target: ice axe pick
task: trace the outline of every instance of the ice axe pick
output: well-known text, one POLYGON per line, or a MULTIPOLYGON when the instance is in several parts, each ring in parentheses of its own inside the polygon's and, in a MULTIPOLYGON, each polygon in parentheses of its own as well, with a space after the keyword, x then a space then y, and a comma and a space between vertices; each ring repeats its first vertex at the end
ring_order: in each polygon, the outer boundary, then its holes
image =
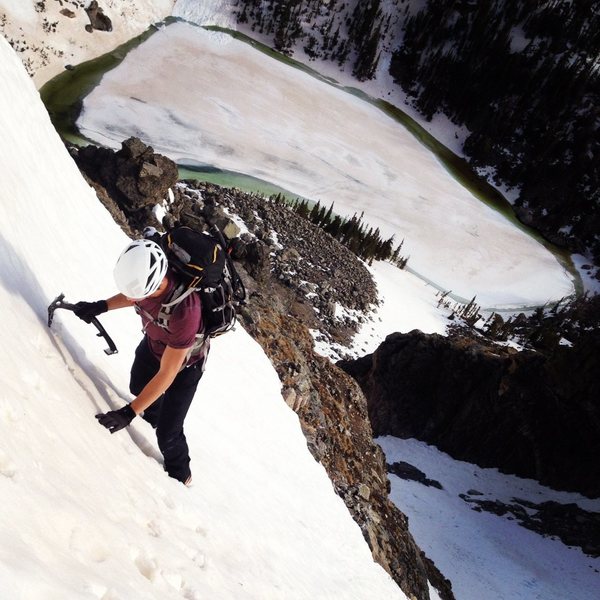
MULTIPOLYGON (((72 311, 75 309, 75 305, 64 301, 64 294, 62 293, 56 297, 48 307, 48 327, 51 327, 56 309, 60 308, 72 311)), ((95 316, 91 321, 98 331, 97 337, 103 337, 109 347, 103 350, 108 355, 117 354, 118 350, 115 344, 105 329, 95 316)))

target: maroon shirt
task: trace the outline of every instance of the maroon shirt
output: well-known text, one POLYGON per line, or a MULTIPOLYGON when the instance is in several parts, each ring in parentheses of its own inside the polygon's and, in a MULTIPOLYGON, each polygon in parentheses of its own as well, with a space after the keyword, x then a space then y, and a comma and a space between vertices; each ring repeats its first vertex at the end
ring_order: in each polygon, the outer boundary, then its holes
MULTIPOLYGON (((162 305, 167 299, 175 284, 174 278, 170 270, 167 274, 168 285, 164 293, 157 297, 139 300, 135 303, 142 311, 140 313, 150 349, 157 359, 161 359, 167 345, 176 349, 190 348, 196 342, 196 335, 201 329, 202 321, 200 299, 196 293, 191 294, 174 307, 169 320, 169 331, 157 325, 151 319, 157 319, 162 305)), ((195 362, 201 358, 194 357, 188 364, 195 362)))

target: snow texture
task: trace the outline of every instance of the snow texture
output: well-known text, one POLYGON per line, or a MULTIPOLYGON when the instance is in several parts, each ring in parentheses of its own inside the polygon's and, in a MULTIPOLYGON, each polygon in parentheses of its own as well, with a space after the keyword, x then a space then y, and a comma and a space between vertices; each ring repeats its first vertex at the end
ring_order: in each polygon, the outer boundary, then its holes
POLYGON ((391 437, 383 437, 376 440, 384 451, 389 464, 399 461, 407 462, 424 472, 428 478, 439 482, 444 488, 429 487, 414 481, 407 481, 390 474, 392 500, 409 517, 410 529, 417 543, 451 581, 456 598, 460 600, 552 600, 556 599, 587 600, 598 597, 600 586, 600 559, 587 556, 580 549, 567 547, 560 540, 542 536, 522 527, 508 517, 472 510, 471 505, 460 498, 458 494, 469 494, 479 499, 494 500, 510 503, 514 497, 536 503, 553 501, 565 504, 575 503, 585 510, 600 512, 600 500, 591 500, 576 494, 555 491, 540 485, 534 481, 502 474, 495 469, 483 469, 471 464, 451 459, 448 455, 413 439, 403 440, 391 437))
MULTIPOLYGON (((125 310, 100 317, 119 345, 119 355, 106 357, 94 330, 66 312, 57 311, 52 331, 46 327, 46 306, 62 290, 71 301, 104 297, 112 291, 111 267, 126 241, 83 180, 56 135, 30 81, 5 41, 0 39, 0 104, 3 136, 0 140, 0 300, 3 310, 2 389, 0 393, 0 599, 83 598, 110 600, 188 598, 320 599, 404 597, 371 558, 359 532, 321 469, 309 456, 295 416, 283 404, 276 375, 260 350, 241 329, 217 341, 187 421, 195 484, 190 490, 164 476, 152 431, 139 420, 127 431, 111 437, 94 422, 93 413, 119 406, 130 397, 127 388, 129 362, 140 333, 137 318, 125 310)), ((392 498, 409 517, 412 533, 453 584, 458 600, 527 600, 557 598, 585 600, 598 597, 600 564, 555 540, 541 538, 504 518, 473 511, 457 496, 474 487, 490 498, 575 501, 588 510, 599 510, 597 503, 550 491, 534 483, 454 461, 420 442, 380 438, 389 462, 407 460, 444 484, 443 491, 392 477, 392 498)), ((445 317, 435 309, 434 289, 412 274, 376 264, 373 269, 384 303, 373 321, 365 325, 354 343, 358 351, 372 351, 388 332, 418 328, 430 332, 443 332, 445 317)), ((236 126, 229 100, 241 83, 270 95, 317 84, 302 77, 281 88, 274 87, 261 66, 251 68, 249 80, 231 78, 211 49, 230 40, 216 36, 207 41, 205 63, 213 61, 224 80, 224 91, 217 88, 213 100, 236 126)), ((228 25, 229 2, 178 0, 176 10, 228 25)), ((409 145, 404 150, 419 180, 435 179, 440 166, 409 145)), ((71 38, 79 50, 75 62, 102 52, 103 37, 80 30, 71 38)), ((0 0, 0 7, 22 22, 36 18, 28 1, 0 0)), ((557 279, 556 264, 541 261, 538 288, 550 296, 557 279)), ((500 290, 513 275, 490 263, 485 267, 500 290)), ((333 150, 358 152, 343 138, 333 150)), ((249 147, 242 157, 251 166, 259 163, 249 147)), ((231 61, 241 59, 249 47, 233 48, 231 61)), ((134 3, 141 11, 162 3, 142 1, 134 3)), ((170 75, 162 75, 162 90, 170 95, 170 75)), ((433 221, 445 221, 447 212, 431 210, 433 221)), ((511 242, 499 236, 498 247, 510 250, 511 242)), ((436 236, 427 234, 423 242, 436 246, 436 236)), ((477 226, 480 213, 473 209, 471 226, 477 226)), ((213 135, 220 136, 227 124, 219 123, 213 135)), ((237 138, 249 135, 237 122, 237 138)), ((457 271, 454 281, 469 278, 457 271)), ((490 303, 500 298, 491 290, 490 303)), ((355 114, 344 108, 344 119, 355 114)), ((111 0, 111 6, 131 3, 111 0)))
POLYGON ((3 311, 0 407, 0 598, 14 600, 64 598, 116 600, 145 599, 338 599, 405 598, 389 576, 374 561, 360 531, 320 465, 310 455, 297 418, 281 398, 279 379, 262 350, 241 328, 216 341, 186 423, 195 485, 189 489, 165 476, 152 429, 139 419, 129 428, 112 436, 93 419, 96 413, 123 405, 130 397, 127 388, 129 364, 140 334, 138 317, 127 309, 101 316, 101 320, 119 347, 119 355, 106 356, 93 328, 66 311, 57 311, 52 329, 46 325, 48 303, 62 290, 70 301, 101 298, 113 294, 112 266, 127 241, 84 180, 55 132, 31 80, 5 39, 0 39, 0 99, 2 179, 0 183, 0 301, 3 311))
POLYGON ((73 0, 46 0, 42 2, 35 0, 0 0, 0 15, 6 15, 8 21, 0 31, 8 39, 18 43, 24 49, 20 59, 31 62, 35 83, 39 87, 59 73, 69 64, 78 64, 107 52, 145 31, 150 24, 159 22, 171 13, 176 0, 106 0, 99 2, 104 14, 110 18, 113 26, 112 32, 97 31, 89 32, 84 28, 91 22, 83 8, 89 6, 90 1, 80 2, 73 0), (61 14, 62 9, 71 11, 72 17, 61 14))

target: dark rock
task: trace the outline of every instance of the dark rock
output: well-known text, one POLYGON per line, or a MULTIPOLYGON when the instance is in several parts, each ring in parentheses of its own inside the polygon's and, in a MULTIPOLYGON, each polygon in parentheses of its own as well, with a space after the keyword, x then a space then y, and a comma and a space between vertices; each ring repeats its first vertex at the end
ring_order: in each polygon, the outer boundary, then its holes
POLYGON ((147 224, 157 224, 152 213, 153 208, 167 197, 168 190, 176 184, 178 177, 177 166, 167 157, 154 153, 153 149, 137 138, 130 138, 122 143, 122 148, 118 152, 89 145, 80 149, 73 155, 78 166, 92 181, 103 187, 116 204, 127 216, 130 226, 141 231, 147 224))
POLYGON ((103 186, 91 180, 84 174, 83 175, 88 183, 95 191, 98 198, 112 216, 114 220, 130 238, 134 238, 136 234, 134 230, 131 229, 127 217, 119 207, 112 199, 103 186))
POLYGON ((468 494, 460 494, 461 498, 472 505, 473 510, 489 512, 501 516, 509 515, 522 526, 545 536, 553 536, 558 538, 567 545, 579 547, 587 554, 594 557, 600 556, 600 513, 585 511, 575 504, 562 504, 551 501, 536 503, 513 497, 511 504, 495 500, 484 500, 476 498, 472 498, 473 492, 469 490, 468 494))
POLYGON ((343 361, 338 364, 358 381, 368 400, 370 418, 376 435, 392 435, 404 438, 413 437, 432 444, 456 458, 537 480, 554 488, 576 491, 594 497, 600 496, 600 435, 600 381, 598 377, 598 343, 594 336, 572 348, 562 346, 550 357, 533 351, 517 352, 475 338, 461 337, 453 339, 415 331, 405 334, 396 333, 387 337, 375 353, 354 361, 343 361))
POLYGON ((414 466, 403 461, 399 461, 392 464, 388 464, 387 467, 388 472, 393 474, 405 480, 416 481, 428 487, 434 487, 438 489, 443 489, 443 486, 438 481, 427 478, 426 474, 414 466))
MULTIPOLYGON (((90 21, 89 27, 93 30, 105 31, 108 32, 112 31, 112 23, 110 18, 104 14, 103 9, 98 4, 97 0, 92 0, 85 10, 90 21)), ((90 31, 87 25, 86 30, 90 31)))
POLYGON ((259 240, 257 240, 246 246, 245 261, 248 266, 249 273, 253 278, 259 282, 266 282, 270 274, 270 269, 269 250, 267 245, 259 240))

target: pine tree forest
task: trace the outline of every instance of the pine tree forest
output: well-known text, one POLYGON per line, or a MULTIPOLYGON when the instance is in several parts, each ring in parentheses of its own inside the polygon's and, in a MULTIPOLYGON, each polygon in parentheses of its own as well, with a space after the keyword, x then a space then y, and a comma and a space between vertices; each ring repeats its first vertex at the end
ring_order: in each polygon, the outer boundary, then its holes
MULTIPOLYGON (((334 204, 327 209, 318 202, 311 207, 306 199, 297 199, 289 207, 301 217, 310 221, 328 233, 360 258, 370 264, 375 260, 388 261, 402 269, 406 266, 409 258, 400 255, 403 241, 394 249, 394 236, 385 240, 381 238, 381 234, 378 228, 374 229, 363 222, 363 213, 359 217, 355 214, 349 219, 343 219, 338 215, 334 215, 334 204)), ((281 205, 288 205, 281 193, 270 197, 271 201, 281 205)))
POLYGON ((600 261, 600 3, 585 0, 532 2, 513 0, 435 2, 429 0, 424 9, 406 21, 404 43, 393 55, 391 71, 398 83, 414 98, 416 106, 428 118, 440 110, 471 132, 465 143, 465 150, 475 166, 494 169, 496 181, 518 189, 517 213, 523 221, 531 223, 551 240, 581 252, 589 248, 600 261))

